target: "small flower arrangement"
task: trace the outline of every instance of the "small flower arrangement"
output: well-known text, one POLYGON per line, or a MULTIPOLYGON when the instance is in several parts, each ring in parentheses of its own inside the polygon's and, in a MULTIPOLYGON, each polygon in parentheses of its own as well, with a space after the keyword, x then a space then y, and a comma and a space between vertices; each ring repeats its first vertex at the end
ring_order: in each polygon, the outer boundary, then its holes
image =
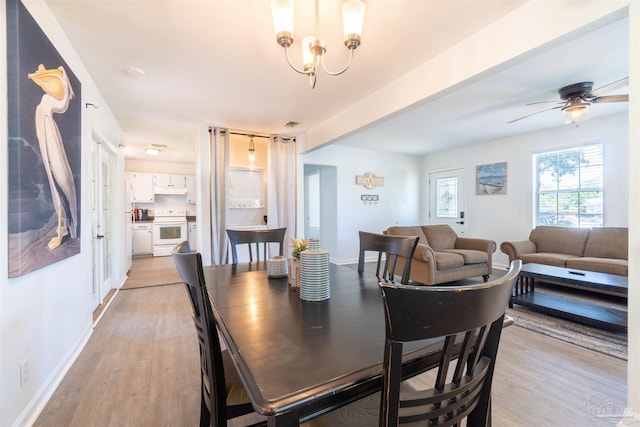
POLYGON ((304 239, 291 239, 290 241, 290 245, 292 248, 292 254, 291 252, 292 257, 296 259, 300 259, 300 253, 308 248, 308 240, 303 238, 304 239))

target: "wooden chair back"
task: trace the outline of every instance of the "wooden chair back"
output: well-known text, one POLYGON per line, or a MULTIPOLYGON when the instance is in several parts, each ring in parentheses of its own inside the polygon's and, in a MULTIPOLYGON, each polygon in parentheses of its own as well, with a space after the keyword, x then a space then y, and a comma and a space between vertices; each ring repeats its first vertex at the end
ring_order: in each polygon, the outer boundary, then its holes
POLYGON ((240 244, 248 244, 250 261, 253 262, 253 252, 252 248, 255 247, 256 255, 256 260, 260 262, 260 252, 259 247, 261 242, 263 245, 263 251, 266 259, 267 247, 267 243, 279 243, 279 255, 282 256, 284 249, 284 240, 287 228, 277 228, 279 229, 255 230, 234 230, 226 229, 231 244, 232 254, 232 263, 237 265, 238 261, 237 250, 236 246, 240 244))
POLYGON ((378 252, 378 258, 376 270, 376 277, 394 282, 395 278, 394 274, 398 257, 405 258, 405 264, 401 279, 401 284, 408 284, 409 280, 412 257, 419 240, 418 236, 409 237, 407 236, 394 236, 382 234, 378 234, 360 231, 359 236, 360 245, 359 249, 358 272, 364 274, 365 254, 368 251, 378 252), (385 261, 383 265, 382 261, 382 255, 385 254, 385 261), (382 276, 380 275, 382 267, 382 276))
POLYGON ((469 427, 490 425, 490 392, 497 351, 505 312, 521 267, 521 261, 513 261, 506 275, 491 282, 464 286, 411 286, 380 283, 384 301, 386 325, 383 390, 381 399, 380 426, 392 426, 414 422, 421 422, 431 426, 457 426, 466 418, 469 427), (403 343, 438 337, 445 339, 434 387, 428 390, 400 392, 403 343))
POLYGON ((231 406, 227 406, 227 397, 223 354, 217 333, 217 329, 204 279, 201 254, 197 252, 190 252, 188 242, 182 242, 173 249, 172 256, 179 273, 184 283, 191 303, 193 318, 198 337, 200 352, 201 380, 201 405, 200 426, 227 426, 227 419, 253 412, 251 404, 231 406))

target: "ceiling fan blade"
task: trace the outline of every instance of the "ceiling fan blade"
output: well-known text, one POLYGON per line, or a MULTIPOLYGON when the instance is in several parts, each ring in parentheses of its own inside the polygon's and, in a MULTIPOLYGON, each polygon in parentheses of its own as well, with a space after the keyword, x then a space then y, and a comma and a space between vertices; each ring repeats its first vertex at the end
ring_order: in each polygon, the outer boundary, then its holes
POLYGON ((543 101, 535 102, 524 104, 525 106, 541 104, 547 104, 551 103, 564 104, 567 102, 563 101, 559 101, 555 100, 557 101, 543 101))
POLYGON ((543 110, 529 114, 524 116, 507 122, 509 124, 538 114, 548 111, 560 108, 563 106, 557 106, 555 107, 554 107, 543 110))
POLYGON ((598 97, 601 93, 602 94, 624 87, 628 86, 628 82, 629 78, 626 77, 619 80, 615 81, 597 89, 592 91, 590 95, 594 97, 598 97))
POLYGON ((613 95, 597 97, 589 100, 589 102, 596 103, 620 102, 627 102, 629 101, 629 97, 628 93, 623 95, 613 95))

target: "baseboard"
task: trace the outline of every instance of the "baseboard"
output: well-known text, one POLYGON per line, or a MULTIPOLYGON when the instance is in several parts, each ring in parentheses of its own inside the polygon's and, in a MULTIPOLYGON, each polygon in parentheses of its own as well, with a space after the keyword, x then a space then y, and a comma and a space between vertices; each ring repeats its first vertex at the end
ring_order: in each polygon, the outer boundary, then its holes
POLYGON ((80 339, 78 343, 68 356, 62 360, 56 369, 52 373, 42 387, 34 396, 16 420, 12 427, 29 426, 33 425, 52 396, 85 347, 93 332, 93 327, 90 327, 85 335, 80 339))

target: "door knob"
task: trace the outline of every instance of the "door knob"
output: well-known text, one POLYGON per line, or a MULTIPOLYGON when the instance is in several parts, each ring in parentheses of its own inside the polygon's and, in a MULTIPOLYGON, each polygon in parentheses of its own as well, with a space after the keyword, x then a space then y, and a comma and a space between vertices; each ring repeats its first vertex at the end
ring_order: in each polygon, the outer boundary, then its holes
POLYGON ((104 237, 104 235, 99 234, 95 237, 98 239, 103 239, 104 237))
POLYGON ((464 224, 464 221, 457 221, 456 224, 464 224))

